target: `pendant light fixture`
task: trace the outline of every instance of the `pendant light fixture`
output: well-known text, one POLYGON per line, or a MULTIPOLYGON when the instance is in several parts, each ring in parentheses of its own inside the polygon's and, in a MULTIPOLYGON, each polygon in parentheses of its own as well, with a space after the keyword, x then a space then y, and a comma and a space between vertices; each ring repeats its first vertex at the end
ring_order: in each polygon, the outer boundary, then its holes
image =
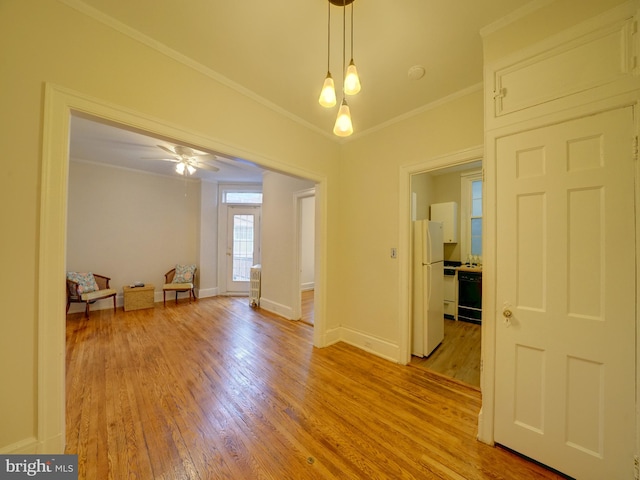
POLYGON ((320 105, 327 108, 333 107, 336 103, 336 98, 334 82, 330 72, 330 39, 331 27, 330 23, 331 3, 328 2, 328 22, 327 45, 327 73, 319 99, 320 105))
POLYGON ((319 99, 319 103, 323 106, 328 108, 334 106, 336 102, 336 98, 334 82, 330 72, 330 33, 331 27, 330 18, 331 6, 332 4, 343 8, 343 41, 342 76, 343 81, 342 90, 342 99, 334 127, 333 131, 335 135, 343 137, 350 136, 353 132, 353 128, 350 114, 350 110, 345 98, 346 95, 353 95, 359 92, 361 87, 360 82, 353 58, 353 2, 356 0, 328 0, 328 6, 327 65, 327 75, 319 99), (351 60, 347 69, 346 60, 346 9, 347 5, 351 5, 350 20, 351 25, 350 36, 351 60))
MULTIPOLYGON (((343 92, 342 101, 334 127, 333 133, 338 136, 345 137, 351 135, 353 132, 350 110, 345 99, 345 84, 343 80, 343 92)), ((342 64, 343 68, 343 79, 346 78, 345 72, 346 56, 346 5, 344 4, 345 0, 343 0, 343 60, 342 64)))
POLYGON ((361 87, 359 78, 357 70, 354 62, 353 55, 353 3, 351 3, 351 9, 350 16, 351 24, 350 33, 351 37, 350 39, 351 57, 349 65, 347 69, 346 74, 344 80, 344 93, 348 95, 355 95, 360 91, 361 87))

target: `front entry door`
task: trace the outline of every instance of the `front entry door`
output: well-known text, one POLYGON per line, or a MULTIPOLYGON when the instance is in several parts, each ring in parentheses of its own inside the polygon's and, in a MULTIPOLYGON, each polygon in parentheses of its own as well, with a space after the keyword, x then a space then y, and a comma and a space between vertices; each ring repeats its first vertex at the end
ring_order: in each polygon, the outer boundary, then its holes
POLYGON ((260 207, 252 207, 228 205, 227 210, 228 214, 227 225, 227 292, 232 293, 249 293, 250 269, 252 265, 259 263, 260 255, 259 247, 260 243, 260 207))
POLYGON ((633 109, 628 107, 497 139, 497 244, 496 327, 496 370, 495 441, 571 476, 582 479, 633 478, 633 459, 635 440, 635 221, 634 206, 633 109))

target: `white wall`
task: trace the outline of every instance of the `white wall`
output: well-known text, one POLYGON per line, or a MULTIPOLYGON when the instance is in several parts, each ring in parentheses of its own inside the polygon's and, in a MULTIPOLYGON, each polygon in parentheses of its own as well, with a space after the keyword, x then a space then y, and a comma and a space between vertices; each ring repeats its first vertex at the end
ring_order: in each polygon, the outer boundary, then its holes
POLYGON ((297 287, 298 275, 294 275, 297 249, 294 243, 296 238, 295 225, 296 221, 294 213, 294 193, 314 186, 313 182, 283 175, 273 172, 267 172, 263 178, 262 235, 261 249, 262 265, 261 295, 260 304, 261 308, 271 311, 289 319, 293 319, 294 303, 297 298, 294 294, 297 287))
POLYGON ((198 281, 198 290, 197 294, 201 297, 206 297, 218 295, 218 261, 217 257, 218 243, 218 184, 214 182, 201 182, 200 187, 201 196, 200 199, 200 226, 199 249, 198 266, 199 264, 198 281))
MULTIPOLYGON (((71 161, 69 171, 67 250, 67 271, 90 271, 111 277, 111 287, 118 290, 118 303, 122 305, 122 287, 138 280, 155 286, 157 302, 161 299, 165 273, 178 263, 193 263, 199 266, 199 276, 209 283, 211 264, 199 265, 200 239, 201 186, 198 181, 163 176, 79 161, 71 161)), ((94 305, 91 309, 108 308, 112 305, 110 300, 104 300, 94 305)), ((72 305, 73 311, 83 310, 81 305, 72 305)))

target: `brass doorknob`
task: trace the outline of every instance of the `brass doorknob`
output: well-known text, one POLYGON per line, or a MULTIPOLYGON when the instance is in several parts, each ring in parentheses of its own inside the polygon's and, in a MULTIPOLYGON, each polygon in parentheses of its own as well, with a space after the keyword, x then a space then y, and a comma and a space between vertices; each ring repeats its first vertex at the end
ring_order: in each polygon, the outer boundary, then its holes
POLYGON ((508 319, 511 317, 512 317, 512 313, 510 309, 506 308, 503 311, 503 316, 508 319))

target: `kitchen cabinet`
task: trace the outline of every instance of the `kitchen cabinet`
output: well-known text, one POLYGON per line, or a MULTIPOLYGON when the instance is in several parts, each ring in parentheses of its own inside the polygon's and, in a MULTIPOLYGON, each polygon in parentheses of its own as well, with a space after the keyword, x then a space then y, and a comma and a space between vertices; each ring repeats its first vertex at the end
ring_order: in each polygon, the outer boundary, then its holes
POLYGON ((444 243, 458 243, 458 230, 457 207, 457 202, 443 202, 445 203, 430 204, 430 209, 431 221, 440 222, 443 224, 443 239, 444 243))

